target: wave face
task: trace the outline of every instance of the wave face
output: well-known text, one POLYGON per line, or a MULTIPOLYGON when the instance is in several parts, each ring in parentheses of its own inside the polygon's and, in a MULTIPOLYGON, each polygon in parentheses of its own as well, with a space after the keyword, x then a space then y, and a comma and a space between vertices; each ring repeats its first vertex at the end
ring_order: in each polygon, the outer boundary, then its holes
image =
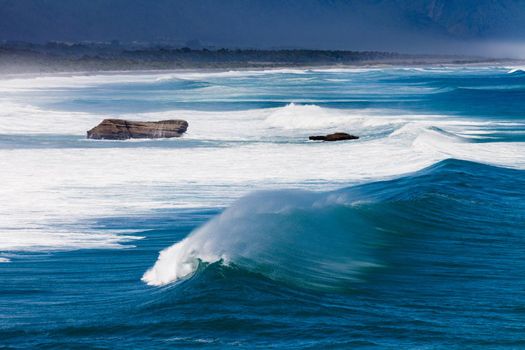
POLYGON ((254 193, 239 200, 221 214, 173 246, 161 252, 157 263, 144 275, 143 280, 152 285, 161 285, 190 277, 204 264, 219 262, 262 274, 269 278, 304 287, 319 288, 325 290, 350 288, 353 282, 358 282, 367 270, 383 267, 381 252, 403 235, 419 236, 434 231, 448 229, 462 234, 479 232, 511 221, 525 223, 525 193, 514 196, 514 188, 525 188, 525 178, 522 171, 500 170, 474 163, 455 160, 446 160, 412 175, 389 181, 379 182, 322 193, 299 191, 278 191, 254 193))

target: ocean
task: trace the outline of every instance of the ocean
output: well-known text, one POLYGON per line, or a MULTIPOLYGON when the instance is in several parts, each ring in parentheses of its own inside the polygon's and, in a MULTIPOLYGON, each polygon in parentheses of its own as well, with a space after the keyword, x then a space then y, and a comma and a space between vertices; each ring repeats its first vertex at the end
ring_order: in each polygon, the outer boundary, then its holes
POLYGON ((0 84, 0 349, 155 349, 159 348, 412 349, 525 349, 525 71, 514 67, 409 67, 405 68, 359 68, 152 72, 4 77, 0 84), (86 140, 86 132, 106 117, 146 121, 181 118, 190 122, 187 134, 177 139, 110 141, 86 140), (310 142, 307 137, 341 131, 360 136, 358 140, 335 142, 310 142))

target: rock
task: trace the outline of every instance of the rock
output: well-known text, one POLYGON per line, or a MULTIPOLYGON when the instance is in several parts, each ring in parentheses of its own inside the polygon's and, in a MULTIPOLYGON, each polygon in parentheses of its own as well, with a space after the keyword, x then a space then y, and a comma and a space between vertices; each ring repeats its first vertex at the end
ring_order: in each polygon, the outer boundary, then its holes
POLYGON ((358 138, 360 137, 341 132, 336 132, 338 133, 335 133, 323 136, 311 136, 310 135, 309 140, 320 141, 338 141, 347 140, 360 139, 358 138))
POLYGON ((87 132, 87 139, 123 140, 133 138, 165 138, 180 137, 188 129, 188 122, 181 120, 167 120, 151 122, 145 122, 131 121, 120 119, 105 119, 98 125, 87 132))

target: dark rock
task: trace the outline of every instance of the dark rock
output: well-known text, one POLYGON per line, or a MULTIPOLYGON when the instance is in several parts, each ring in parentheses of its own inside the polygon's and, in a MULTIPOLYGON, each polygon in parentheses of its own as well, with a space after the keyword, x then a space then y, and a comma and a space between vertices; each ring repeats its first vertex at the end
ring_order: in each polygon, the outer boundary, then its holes
POLYGON ((335 141, 350 140, 359 139, 359 137, 345 133, 339 132, 336 133, 323 136, 311 136, 310 135, 309 140, 320 141, 335 141))
POLYGON ((133 138, 165 138, 180 137, 188 129, 188 123, 183 120, 168 120, 152 122, 143 122, 131 121, 120 119, 105 119, 98 125, 87 132, 87 139, 94 139, 123 140, 133 138))

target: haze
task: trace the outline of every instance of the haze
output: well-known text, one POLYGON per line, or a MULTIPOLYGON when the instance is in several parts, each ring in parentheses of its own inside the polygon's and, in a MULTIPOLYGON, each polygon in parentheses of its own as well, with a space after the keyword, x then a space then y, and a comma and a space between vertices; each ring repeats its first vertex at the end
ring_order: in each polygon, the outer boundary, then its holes
POLYGON ((119 40, 123 42, 173 43, 182 45, 189 41, 212 47, 245 48, 297 48, 392 51, 411 53, 450 53, 524 57, 523 42, 525 38, 525 0, 278 0, 200 0, 196 1, 182 0, 0 0, 0 40, 16 40, 40 43, 50 41, 98 41, 119 40))

